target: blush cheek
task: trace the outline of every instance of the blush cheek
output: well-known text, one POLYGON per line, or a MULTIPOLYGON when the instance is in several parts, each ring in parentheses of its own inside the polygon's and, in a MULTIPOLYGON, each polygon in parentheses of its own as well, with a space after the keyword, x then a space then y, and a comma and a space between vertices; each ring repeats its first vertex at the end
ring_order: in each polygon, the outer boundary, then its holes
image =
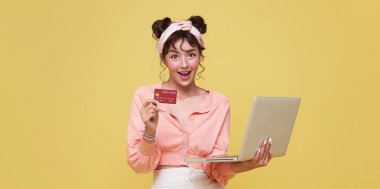
POLYGON ((173 75, 177 74, 178 67, 177 69, 178 65, 177 67, 176 64, 173 62, 169 62, 171 61, 167 62, 166 67, 167 65, 167 68, 171 75, 173 75))
POLYGON ((200 62, 198 61, 200 60, 195 60, 197 61, 193 61, 190 63, 190 67, 193 69, 191 70, 197 70, 200 62))
POLYGON ((196 75, 198 69, 198 65, 197 65, 193 67, 192 68, 192 73, 190 74, 195 75, 196 75))

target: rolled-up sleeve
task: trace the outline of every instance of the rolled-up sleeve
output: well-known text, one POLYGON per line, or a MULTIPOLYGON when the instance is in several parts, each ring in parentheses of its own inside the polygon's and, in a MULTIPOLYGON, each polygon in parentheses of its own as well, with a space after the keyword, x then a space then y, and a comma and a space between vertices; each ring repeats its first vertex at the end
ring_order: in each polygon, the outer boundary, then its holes
POLYGON ((142 137, 143 137, 145 126, 140 116, 140 110, 144 102, 143 96, 139 94, 139 90, 136 90, 134 94, 132 99, 130 113, 128 121, 127 138, 127 157, 129 166, 137 173, 145 173, 153 171, 157 166, 159 162, 161 151, 158 147, 155 142, 150 144, 145 142, 142 137))
MULTIPOLYGON (((236 173, 231 170, 231 163, 229 162, 213 162, 211 163, 203 163, 203 167, 206 173, 211 179, 215 180, 219 183, 224 184, 222 185, 227 185, 228 182, 236 173)), ((227 153, 229 142, 229 137, 230 115, 230 109, 228 101, 226 103, 226 112, 224 118, 223 124, 219 134, 218 138, 214 147, 211 154, 208 157, 223 156, 227 155, 227 153)))

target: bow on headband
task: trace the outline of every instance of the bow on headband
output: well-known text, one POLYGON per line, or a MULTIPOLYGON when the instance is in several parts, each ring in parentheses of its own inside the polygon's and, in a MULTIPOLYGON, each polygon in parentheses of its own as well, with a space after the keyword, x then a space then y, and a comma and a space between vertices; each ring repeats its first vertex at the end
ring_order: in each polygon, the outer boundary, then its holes
POLYGON ((157 49, 159 55, 161 55, 162 54, 163 46, 167 39, 175 32, 179 30, 183 30, 188 31, 195 36, 199 44, 203 47, 204 47, 203 38, 202 40, 202 35, 199 31, 198 29, 193 26, 192 25, 191 21, 185 21, 179 20, 170 24, 170 25, 162 34, 158 42, 157 49))

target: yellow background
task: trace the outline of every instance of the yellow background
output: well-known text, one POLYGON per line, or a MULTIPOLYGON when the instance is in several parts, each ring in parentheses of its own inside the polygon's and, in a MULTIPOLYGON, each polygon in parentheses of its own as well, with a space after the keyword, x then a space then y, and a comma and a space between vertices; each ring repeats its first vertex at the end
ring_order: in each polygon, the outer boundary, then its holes
POLYGON ((35 189, 97 189, 148 188, 152 181, 152 174, 136 174, 126 165, 126 129, 132 92, 139 86, 159 82, 160 66, 150 28, 155 20, 168 16, 174 19, 186 19, 192 15, 202 15, 208 24, 208 31, 205 36, 206 48, 204 80, 197 82, 203 87, 224 93, 231 101, 231 154, 238 152, 253 96, 302 96, 302 103, 286 157, 274 159, 268 167, 237 175, 229 184, 227 188, 380 188, 380 153, 379 149, 380 119, 379 59, 380 45, 380 1, 348 0, 228 1, 108 0, 23 1, 7 0, 0 2, 0 111, 0 188, 35 189))

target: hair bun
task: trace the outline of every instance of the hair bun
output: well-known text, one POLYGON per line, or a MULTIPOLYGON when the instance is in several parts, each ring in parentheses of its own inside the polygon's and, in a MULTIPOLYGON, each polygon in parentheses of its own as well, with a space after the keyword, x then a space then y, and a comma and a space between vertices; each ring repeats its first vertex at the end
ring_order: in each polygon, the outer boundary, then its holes
POLYGON ((161 20, 157 20, 152 24, 153 36, 155 39, 159 39, 164 31, 168 28, 171 23, 171 19, 167 17, 165 17, 165 18, 161 20))
POLYGON ((192 16, 187 20, 191 21, 193 26, 199 30, 201 34, 202 34, 206 33, 207 29, 207 25, 205 24, 204 19, 200 16, 192 16))

